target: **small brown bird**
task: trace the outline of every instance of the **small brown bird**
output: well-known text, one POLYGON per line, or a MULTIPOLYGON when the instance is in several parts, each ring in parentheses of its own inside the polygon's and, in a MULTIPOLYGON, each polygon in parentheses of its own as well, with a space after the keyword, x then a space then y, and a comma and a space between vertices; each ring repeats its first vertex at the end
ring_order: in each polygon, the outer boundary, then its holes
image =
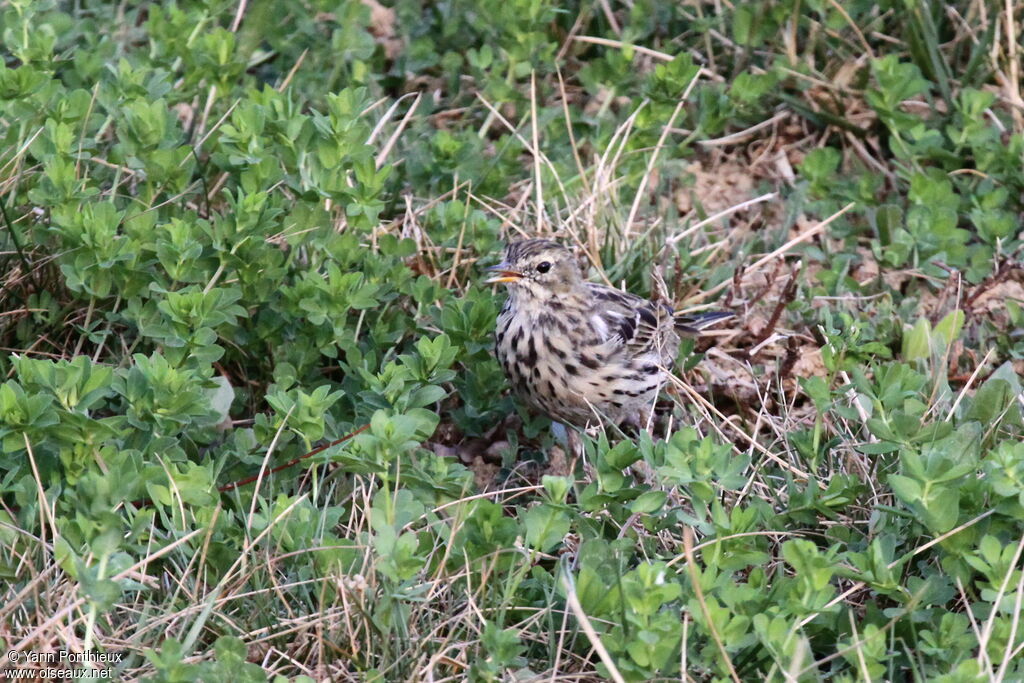
POLYGON ((497 319, 495 352, 513 388, 528 404, 558 421, 580 427, 597 424, 602 420, 617 424, 625 420, 639 421, 640 416, 650 412, 677 354, 681 333, 694 333, 734 314, 726 312, 703 313, 691 316, 677 316, 669 306, 583 279, 572 253, 556 241, 531 239, 508 244, 503 262, 488 269, 498 273, 486 283, 506 283, 510 294, 497 319))

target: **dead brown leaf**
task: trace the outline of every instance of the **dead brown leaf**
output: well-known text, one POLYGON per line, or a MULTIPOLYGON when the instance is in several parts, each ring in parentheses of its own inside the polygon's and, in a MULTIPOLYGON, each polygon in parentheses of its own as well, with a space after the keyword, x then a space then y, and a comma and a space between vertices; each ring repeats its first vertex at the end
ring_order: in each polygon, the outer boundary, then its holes
POLYGON ((396 21, 396 14, 394 9, 383 6, 376 0, 362 0, 363 4, 370 8, 371 13, 369 30, 376 40, 383 48, 385 54, 388 59, 395 59, 400 53, 403 47, 401 39, 397 35, 395 27, 396 21))
POLYGON ((708 215, 714 214, 754 197, 755 179, 751 173, 750 167, 734 161, 727 161, 705 168, 705 161, 695 161, 686 170, 694 178, 693 186, 680 188, 675 194, 676 204, 681 213, 687 213, 699 206, 708 215))
POLYGON ((799 348, 797 360, 792 367, 792 374, 797 377, 808 378, 813 376, 824 377, 828 374, 823 362, 821 350, 819 347, 808 344, 799 348))
POLYGON ((1005 303, 1008 299, 1024 306, 1024 285, 1014 280, 1009 280, 994 285, 978 297, 973 303, 973 311, 991 314, 997 311, 1005 311, 1005 303))

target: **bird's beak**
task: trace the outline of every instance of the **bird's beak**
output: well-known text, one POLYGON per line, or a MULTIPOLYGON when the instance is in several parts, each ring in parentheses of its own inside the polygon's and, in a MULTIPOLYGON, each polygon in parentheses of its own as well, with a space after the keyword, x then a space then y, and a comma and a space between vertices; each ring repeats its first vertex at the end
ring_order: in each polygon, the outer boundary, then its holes
POLYGON ((499 283, 506 283, 515 282, 523 278, 522 273, 511 269, 508 263, 503 262, 493 266, 489 267, 484 270, 498 273, 495 275, 484 282, 488 284, 499 283))

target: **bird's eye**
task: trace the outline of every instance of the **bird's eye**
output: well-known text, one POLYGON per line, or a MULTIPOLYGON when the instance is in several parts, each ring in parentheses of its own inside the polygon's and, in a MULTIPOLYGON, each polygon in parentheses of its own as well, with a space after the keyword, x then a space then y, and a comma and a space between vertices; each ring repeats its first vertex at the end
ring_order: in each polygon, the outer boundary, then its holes
POLYGON ((536 270, 541 274, 546 273, 551 269, 552 265, 550 262, 545 261, 540 263, 536 266, 536 270))

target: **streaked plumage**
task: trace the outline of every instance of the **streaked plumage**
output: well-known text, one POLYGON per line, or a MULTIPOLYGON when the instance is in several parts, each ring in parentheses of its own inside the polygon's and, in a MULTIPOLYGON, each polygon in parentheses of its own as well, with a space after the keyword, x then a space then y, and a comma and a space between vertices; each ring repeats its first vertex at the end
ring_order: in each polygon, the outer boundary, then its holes
POLYGON ((693 332, 732 315, 728 313, 709 313, 688 317, 675 316, 670 306, 584 280, 570 251, 551 240, 533 239, 509 244, 503 263, 490 269, 499 273, 488 281, 508 284, 509 296, 497 319, 495 352, 514 390, 530 405, 558 421, 582 427, 603 420, 614 423, 635 418, 651 409, 677 354, 680 333, 693 332))

